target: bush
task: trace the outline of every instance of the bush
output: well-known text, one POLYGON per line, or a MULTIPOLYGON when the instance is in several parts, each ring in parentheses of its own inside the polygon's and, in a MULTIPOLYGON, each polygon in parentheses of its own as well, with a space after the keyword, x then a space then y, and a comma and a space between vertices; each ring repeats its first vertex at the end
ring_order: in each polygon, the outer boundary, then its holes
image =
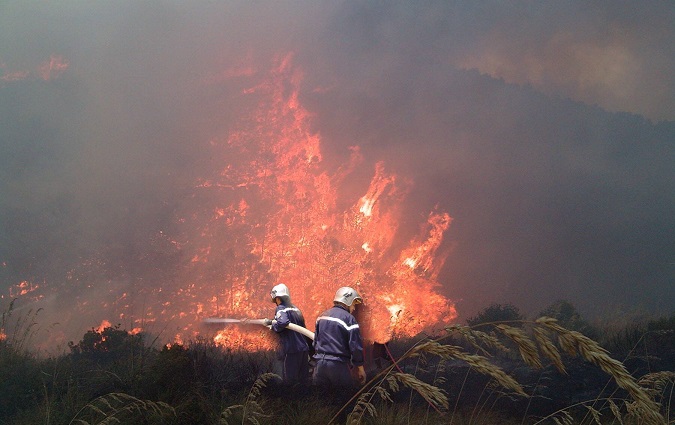
MULTIPOLYGON (((516 322, 524 320, 524 317, 516 306, 508 303, 504 304, 495 303, 482 310, 477 316, 467 319, 467 325, 474 327, 478 325, 485 325, 500 322, 498 323, 509 322, 516 322)), ((521 326, 517 323, 513 323, 514 326, 521 326)))
POLYGON ((549 306, 540 313, 539 316, 544 316, 556 319, 560 325, 570 330, 577 331, 595 340, 599 334, 599 332, 587 322, 582 319, 576 308, 573 304, 565 300, 559 300, 549 306))

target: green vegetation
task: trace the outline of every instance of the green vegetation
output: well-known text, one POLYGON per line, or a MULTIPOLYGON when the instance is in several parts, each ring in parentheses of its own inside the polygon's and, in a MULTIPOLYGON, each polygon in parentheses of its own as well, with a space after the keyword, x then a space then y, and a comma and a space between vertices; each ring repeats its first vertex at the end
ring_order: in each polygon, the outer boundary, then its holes
POLYGON ((69 344, 67 353, 43 359, 29 350, 37 324, 38 311, 18 315, 11 308, 2 315, 2 329, 5 334, 0 340, 0 423, 13 425, 36 424, 286 424, 495 424, 675 424, 673 397, 675 378, 675 316, 650 319, 609 333, 584 321, 571 303, 562 300, 548 307, 537 320, 526 320, 514 305, 491 305, 464 325, 449 326, 440 334, 393 340, 386 346, 392 357, 377 369, 371 368, 367 385, 351 394, 284 387, 275 371, 275 355, 271 352, 252 353, 220 348, 211 341, 203 339, 156 348, 144 333, 132 334, 116 326, 86 332, 79 342, 69 344))

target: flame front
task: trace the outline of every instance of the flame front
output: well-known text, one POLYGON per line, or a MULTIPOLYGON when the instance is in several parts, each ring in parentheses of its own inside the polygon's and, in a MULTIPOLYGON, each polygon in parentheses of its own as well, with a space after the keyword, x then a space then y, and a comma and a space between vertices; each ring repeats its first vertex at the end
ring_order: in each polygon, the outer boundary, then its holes
MULTIPOLYGON (((244 116, 236 129, 213 137, 204 144, 211 156, 188 191, 189 201, 174 211, 173 228, 156 234, 142 258, 145 268, 128 273, 124 264, 117 265, 100 258, 89 259, 65 277, 75 303, 72 320, 86 312, 103 324, 123 321, 134 333, 165 327, 172 342, 181 343, 202 334, 231 349, 257 350, 271 348, 276 344, 272 333, 259 326, 229 326, 215 333, 199 325, 205 317, 257 318, 270 317, 275 309, 269 298, 269 289, 279 281, 289 285, 293 302, 304 312, 308 329, 313 330, 316 317, 331 305, 336 290, 342 286, 356 287, 366 302, 356 312, 366 339, 383 343, 396 335, 412 336, 456 318, 454 304, 438 292, 437 278, 448 251, 442 249, 443 236, 452 221, 447 213, 432 211, 418 233, 405 244, 399 226, 410 183, 392 172, 383 161, 367 166, 358 146, 349 147, 349 160, 333 169, 324 163, 320 135, 311 130, 312 114, 303 107, 298 93, 304 77, 289 55, 278 60, 271 71, 263 75, 252 72, 224 72, 222 78, 208 78, 203 84, 220 84, 226 79, 250 82, 241 95, 244 116), (345 198, 345 183, 358 167, 372 169, 372 179, 354 199, 345 198)), ((13 289, 37 300, 44 296, 39 285, 22 282, 13 289)), ((55 74, 68 65, 55 57, 45 69, 45 76, 55 74)))
MULTIPOLYGON (((310 114, 300 103, 298 93, 303 74, 293 67, 291 56, 282 59, 264 82, 246 91, 250 95, 258 95, 262 99, 250 121, 221 141, 215 140, 211 142, 226 163, 216 176, 202 180, 195 186, 214 202, 210 210, 186 217, 186 223, 199 230, 192 242, 196 260, 193 264, 202 283, 214 264, 220 265, 223 274, 212 281, 214 293, 204 293, 204 314, 210 316, 249 317, 269 317, 274 310, 267 293, 276 282, 285 282, 290 288, 293 302, 304 312, 310 330, 318 314, 331 306, 335 291, 342 286, 354 286, 364 298, 365 303, 359 315, 365 337, 382 343, 396 334, 412 336, 435 325, 445 323, 456 317, 455 306, 438 292, 437 276, 445 258, 438 250, 452 219, 446 213, 431 213, 425 227, 417 238, 401 249, 394 246, 401 211, 407 190, 382 162, 376 164, 371 182, 359 199, 346 212, 338 209, 338 188, 350 171, 364 162, 357 147, 352 147, 350 161, 331 175, 324 166, 320 146, 321 137, 310 130, 310 114)), ((227 344, 251 344, 240 339, 242 330, 228 328, 219 333, 215 340, 227 344)))

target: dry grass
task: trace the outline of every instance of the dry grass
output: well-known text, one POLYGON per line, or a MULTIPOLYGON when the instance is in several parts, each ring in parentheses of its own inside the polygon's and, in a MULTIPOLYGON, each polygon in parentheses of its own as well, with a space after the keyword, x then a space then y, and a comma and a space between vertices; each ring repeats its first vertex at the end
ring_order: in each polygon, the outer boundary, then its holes
POLYGON ((495 326, 516 344, 519 350, 522 359, 527 365, 539 369, 543 368, 540 360, 536 345, 525 333, 522 329, 503 324, 495 326))
POLYGON ((140 421, 133 418, 146 418, 151 417, 160 418, 170 416, 175 416, 175 411, 172 407, 165 403, 142 400, 124 393, 111 393, 97 398, 86 405, 81 409, 69 423, 70 424, 90 425, 95 424, 102 425, 106 425, 114 423, 122 423, 123 420, 137 423, 140 421))
POLYGON ((0 342, 18 354, 26 354, 32 341, 39 329, 37 319, 37 317, 42 310, 41 308, 36 310, 30 309, 25 313, 17 312, 22 309, 15 309, 15 304, 16 298, 10 302, 10 304, 0 317, 0 342))
MULTIPOLYGON (((559 325, 555 319, 542 317, 533 322, 519 322, 524 327, 517 327, 504 323, 492 323, 490 327, 517 348, 520 357, 525 364, 533 368, 542 369, 547 361, 562 373, 567 373, 562 353, 583 359, 610 375, 617 385, 628 393, 629 399, 603 399, 613 420, 622 424, 627 417, 645 424, 664 424, 666 420, 660 412, 661 406, 658 400, 666 398, 663 392, 673 381, 674 373, 670 372, 647 375, 639 382, 628 372, 622 362, 612 358, 607 351, 595 341, 578 332, 569 330, 559 325)), ((447 334, 439 337, 426 339, 413 346, 394 363, 368 382, 349 402, 357 400, 348 418, 348 424, 360 424, 366 417, 374 418, 378 414, 374 399, 392 402, 392 395, 403 387, 410 388, 426 400, 428 404, 440 413, 448 412, 447 395, 437 386, 425 383, 413 375, 394 371, 402 361, 420 356, 436 356, 443 361, 453 359, 465 362, 472 370, 488 376, 512 395, 528 397, 521 384, 490 360, 491 351, 509 352, 508 347, 497 334, 481 332, 469 327, 456 325, 446 328, 447 334), (441 342, 451 335, 460 337, 481 354, 470 354, 461 347, 441 342)), ((541 419, 536 423, 542 423, 547 420, 557 424, 573 424, 572 408, 579 407, 584 408, 591 423, 602 424, 602 412, 593 406, 597 399, 569 406, 541 419)), ((330 424, 339 416, 335 415, 330 424)))
POLYGON ((265 414, 261 399, 262 390, 267 387, 267 383, 272 380, 281 380, 279 376, 273 373, 265 373, 258 377, 248 394, 244 404, 234 405, 227 408, 221 412, 219 423, 221 425, 228 425, 231 423, 250 423, 256 425, 260 425, 262 419, 270 418, 271 415, 265 414), (241 410, 241 417, 235 419, 235 413, 241 410))
POLYGON ((549 337, 545 329, 541 327, 534 327, 533 332, 534 336, 539 348, 544 356, 549 359, 559 372, 566 374, 565 366, 564 366, 561 355, 556 347, 549 337))
POLYGON ((662 405, 664 410, 668 416, 665 419, 665 423, 670 424, 675 423, 675 418, 672 418, 668 415, 672 412, 673 393, 675 390, 675 372, 671 371, 661 371, 644 375, 638 382, 649 394, 653 399, 658 401, 662 405))
POLYGON ((460 334, 462 338, 468 342, 477 350, 485 355, 490 355, 490 349, 494 349, 498 352, 507 353, 510 351, 496 336, 474 329, 468 326, 456 325, 452 325, 444 329, 449 334, 457 333, 460 334))
POLYGON ((633 400, 626 404, 629 414, 639 418, 647 424, 664 424, 664 419, 660 412, 660 404, 651 398, 647 390, 641 386, 636 380, 626 369, 623 363, 609 356, 608 352, 593 340, 576 331, 570 331, 558 325, 555 319, 543 317, 536 320, 535 324, 557 335, 560 345, 571 355, 579 355, 587 361, 599 367, 613 378, 618 386, 626 390, 633 400))
MULTIPOLYGON (((368 382, 328 423, 333 423, 339 415, 352 401, 357 400, 348 418, 348 424, 360 424, 364 417, 375 417, 377 413, 373 400, 376 395, 385 400, 392 401, 391 392, 397 392, 403 387, 411 389, 422 397, 432 407, 441 415, 448 411, 448 401, 447 396, 439 387, 424 382, 409 373, 397 372, 398 364, 407 359, 431 355, 436 356, 443 360, 457 359, 465 362, 478 372, 489 376, 506 389, 520 396, 526 396, 522 386, 514 379, 484 356, 467 353, 461 347, 439 343, 442 338, 422 341, 408 350, 403 356, 368 382)), ((482 343, 487 347, 505 348, 495 337, 463 328, 453 327, 451 329, 470 336, 472 342, 482 349, 482 343)))
MULTIPOLYGON (((271 381, 280 378, 275 374, 258 372, 269 369, 267 363, 255 364, 257 358, 228 364, 228 368, 239 368, 248 383, 233 388, 232 392, 223 392, 223 385, 230 381, 232 370, 223 370, 223 379, 214 380, 213 388, 221 390, 210 400, 200 388, 189 394, 195 401, 191 411, 175 401, 154 393, 142 398, 170 400, 172 405, 140 399, 126 393, 143 394, 136 388, 122 387, 81 407, 91 396, 83 397, 69 404, 70 408, 59 423, 83 424, 136 423, 185 423, 185 418, 202 417, 207 423, 290 424, 333 423, 347 419, 348 424, 375 424, 444 423, 455 424, 506 423, 514 417, 496 419, 500 414, 499 406, 509 398, 517 401, 537 392, 517 380, 498 365, 518 363, 519 373, 523 372, 522 363, 536 370, 553 366, 562 373, 566 374, 566 361, 574 372, 569 356, 577 357, 607 373, 620 396, 606 395, 603 388, 594 399, 572 404, 549 414, 552 408, 540 413, 536 420, 527 415, 530 406, 516 413, 516 423, 554 424, 674 424, 670 415, 675 373, 669 371, 646 374, 638 380, 629 373, 623 363, 615 359, 595 341, 580 333, 563 328, 555 319, 543 317, 531 322, 491 323, 485 332, 466 326, 448 326, 442 335, 406 343, 397 360, 372 378, 345 405, 322 392, 311 399, 293 398, 286 394, 281 397, 264 397, 270 394, 266 389, 279 389, 271 381), (461 405, 458 400, 468 398, 462 394, 478 395, 482 382, 475 386, 470 377, 475 372, 488 378, 483 391, 475 404, 461 405), (455 387, 447 379, 459 363, 466 366, 466 379, 469 385, 457 385, 458 391, 446 389, 455 387), (454 408, 449 405, 449 392, 458 401, 454 408), (327 400, 336 404, 324 406, 327 400), (409 402, 400 402, 409 396, 409 402)), ((202 376, 213 377, 216 365, 222 365, 222 359, 204 348, 196 347, 198 356, 189 350, 168 352, 163 361, 173 365, 171 370, 185 370, 182 360, 195 367, 203 364, 204 375, 185 375, 180 382, 204 382, 202 376)), ((19 339, 31 337, 35 312, 22 316, 19 328, 12 333, 19 339)), ((56 422, 57 404, 46 395, 47 422, 56 422)), ((541 375, 556 374, 552 367, 541 375)), ((5 325, 10 315, 3 316, 5 325)), ((37 423, 26 418, 25 423, 37 423)))
POLYGON ((429 341, 421 344, 414 348, 410 353, 410 358, 424 353, 435 354, 444 360, 455 359, 464 361, 476 371, 491 377, 505 388, 521 396, 527 396, 522 387, 517 381, 493 363, 487 357, 466 353, 461 347, 450 345, 445 345, 435 341, 429 341))
POLYGON ((393 372, 383 380, 380 385, 374 386, 370 391, 364 392, 360 395, 352 411, 348 416, 347 423, 351 425, 361 423, 365 416, 377 417, 377 409, 373 402, 373 398, 377 395, 382 399, 393 403, 391 396, 392 392, 397 392, 404 387, 411 389, 424 398, 433 407, 442 412, 447 411, 448 407, 448 400, 446 394, 436 386, 424 382, 410 374, 397 372, 393 372))

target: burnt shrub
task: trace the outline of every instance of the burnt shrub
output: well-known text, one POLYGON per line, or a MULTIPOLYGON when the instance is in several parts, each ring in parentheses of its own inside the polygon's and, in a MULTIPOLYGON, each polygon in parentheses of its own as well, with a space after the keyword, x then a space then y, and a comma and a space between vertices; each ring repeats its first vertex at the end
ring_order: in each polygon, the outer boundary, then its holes
POLYGON ((84 334, 80 342, 76 344, 69 342, 71 360, 76 366, 77 370, 86 372, 79 375, 77 380, 82 381, 83 386, 88 387, 95 397, 113 391, 134 392, 138 391, 138 384, 149 357, 153 354, 153 349, 145 346, 144 341, 144 333, 132 334, 116 325, 99 330, 93 329, 84 334))

